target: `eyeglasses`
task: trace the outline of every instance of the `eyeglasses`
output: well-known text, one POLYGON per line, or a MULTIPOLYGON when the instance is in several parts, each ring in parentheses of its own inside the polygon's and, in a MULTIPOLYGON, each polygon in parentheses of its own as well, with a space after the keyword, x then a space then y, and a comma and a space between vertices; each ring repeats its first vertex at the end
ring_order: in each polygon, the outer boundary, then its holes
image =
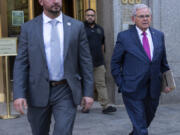
POLYGON ((148 18, 150 18, 150 15, 141 15, 137 16, 137 15, 135 16, 141 19, 148 18))
POLYGON ((94 17, 96 15, 85 15, 88 17, 94 17))

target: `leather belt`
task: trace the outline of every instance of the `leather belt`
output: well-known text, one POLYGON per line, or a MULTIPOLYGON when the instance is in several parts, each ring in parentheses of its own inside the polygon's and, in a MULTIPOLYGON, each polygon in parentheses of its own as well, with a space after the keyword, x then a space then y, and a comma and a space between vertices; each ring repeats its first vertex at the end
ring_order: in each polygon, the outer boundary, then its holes
POLYGON ((56 81, 50 81, 50 86, 54 87, 58 85, 66 84, 67 82, 65 79, 64 80, 56 81))

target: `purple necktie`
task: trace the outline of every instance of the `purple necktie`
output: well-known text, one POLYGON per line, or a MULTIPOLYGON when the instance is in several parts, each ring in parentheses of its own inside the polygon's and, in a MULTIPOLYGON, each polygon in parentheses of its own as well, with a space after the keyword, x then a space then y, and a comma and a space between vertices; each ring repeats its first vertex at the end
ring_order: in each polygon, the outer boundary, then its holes
POLYGON ((143 47, 149 59, 151 60, 150 48, 147 36, 146 37, 146 32, 144 32, 142 33, 143 37, 143 40, 142 38, 143 43, 143 47))

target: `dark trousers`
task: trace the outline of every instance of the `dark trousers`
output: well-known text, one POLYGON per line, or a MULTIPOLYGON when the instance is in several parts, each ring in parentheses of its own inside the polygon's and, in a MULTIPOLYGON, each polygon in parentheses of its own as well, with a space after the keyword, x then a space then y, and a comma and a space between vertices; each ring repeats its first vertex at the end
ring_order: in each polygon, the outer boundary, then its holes
POLYGON ((49 135, 49 132, 51 120, 51 117, 53 114, 55 122, 53 133, 53 135, 72 135, 73 126, 76 114, 76 107, 73 102, 72 98, 72 94, 70 89, 68 85, 67 84, 63 84, 55 87, 52 87, 50 90, 49 105, 46 107, 35 107, 29 106, 28 108, 28 112, 27 116, 31 126, 33 135, 49 135))
POLYGON ((133 98, 126 96, 128 95, 123 95, 123 100, 128 114, 132 123, 133 127, 133 135, 148 135, 148 129, 147 129, 152 121, 155 115, 155 113, 157 109, 159 103, 159 99, 152 99, 148 93, 146 97, 146 98, 141 100, 131 99, 133 98))

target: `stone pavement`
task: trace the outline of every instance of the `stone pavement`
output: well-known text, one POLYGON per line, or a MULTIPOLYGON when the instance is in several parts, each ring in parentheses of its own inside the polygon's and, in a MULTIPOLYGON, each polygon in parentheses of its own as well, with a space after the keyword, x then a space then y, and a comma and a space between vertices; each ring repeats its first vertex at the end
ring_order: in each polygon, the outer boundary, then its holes
MULTIPOLYGON (((96 102, 93 106, 92 111, 88 114, 82 114, 78 109, 78 111, 75 123, 73 135, 128 135, 132 128, 124 106, 117 106, 118 110, 117 112, 113 114, 107 115, 101 113, 101 109, 98 103, 96 102)), ((156 116, 149 129, 149 135, 180 135, 180 104, 171 104, 167 105, 160 105, 157 112, 156 116)), ((28 123, 26 116, 27 115, 24 115, 19 118, 10 120, 0 120, 0 135, 31 135, 31 130, 28 123)), ((0 106, 0 114, 4 114, 5 112, 5 105, 1 103, 0 106)), ((12 114, 16 112, 12 108, 12 114)), ((52 125, 51 130, 53 127, 52 125)))

